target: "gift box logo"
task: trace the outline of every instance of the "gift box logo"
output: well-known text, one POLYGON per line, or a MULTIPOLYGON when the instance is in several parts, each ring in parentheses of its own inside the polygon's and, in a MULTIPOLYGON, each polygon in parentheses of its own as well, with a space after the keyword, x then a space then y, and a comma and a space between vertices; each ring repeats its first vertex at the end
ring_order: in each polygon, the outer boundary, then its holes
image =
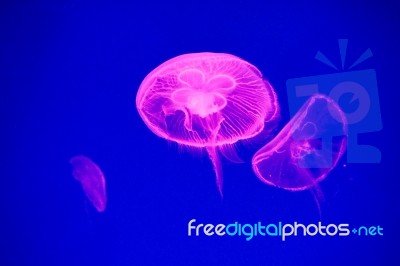
MULTIPOLYGON (((380 163, 381 159, 381 155, 380 151, 377 147, 363 143, 358 143, 359 134, 380 131, 382 127, 378 90, 376 77, 376 73, 374 69, 359 70, 354 71, 353 68, 372 56, 371 50, 367 49, 351 66, 346 69, 345 64, 347 45, 348 41, 345 39, 339 39, 339 48, 341 59, 341 71, 324 55, 319 50, 314 58, 338 71, 337 73, 291 79, 286 82, 287 91, 290 114, 292 118, 300 108, 311 95, 318 93, 327 95, 336 101, 346 115, 348 126, 347 153, 347 163, 380 163)), ((332 142, 332 139, 323 141, 328 141, 332 142)))

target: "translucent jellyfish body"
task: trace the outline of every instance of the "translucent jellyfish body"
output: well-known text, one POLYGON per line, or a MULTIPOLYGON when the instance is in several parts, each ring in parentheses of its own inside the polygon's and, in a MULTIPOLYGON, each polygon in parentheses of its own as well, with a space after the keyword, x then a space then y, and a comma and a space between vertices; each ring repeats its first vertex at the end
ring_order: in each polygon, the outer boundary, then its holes
POLYGON ((222 195, 222 171, 218 151, 222 151, 240 140, 250 138, 260 133, 264 127, 264 123, 273 120, 278 114, 278 105, 274 89, 263 79, 259 70, 249 63, 233 55, 218 53, 194 53, 179 56, 169 60, 159 66, 146 76, 139 88, 136 100, 137 109, 141 117, 150 130, 160 137, 187 146, 201 148, 206 148, 215 169, 218 189, 222 195))
POLYGON ((262 181, 267 184, 293 191, 306 189, 312 187, 325 178, 328 173, 333 169, 344 152, 346 147, 347 125, 345 116, 338 105, 331 99, 326 96, 317 94, 311 97, 300 109, 287 125, 281 130, 277 136, 258 151, 257 151, 252 160, 253 169, 257 177, 262 181))
POLYGON ((83 189, 86 195, 90 202, 91 202, 98 212, 102 212, 105 210, 107 203, 106 188, 105 179, 104 175, 101 170, 96 163, 94 163, 91 159, 87 157, 82 155, 78 155, 70 159, 70 162, 73 167, 73 176, 80 182, 83 189))

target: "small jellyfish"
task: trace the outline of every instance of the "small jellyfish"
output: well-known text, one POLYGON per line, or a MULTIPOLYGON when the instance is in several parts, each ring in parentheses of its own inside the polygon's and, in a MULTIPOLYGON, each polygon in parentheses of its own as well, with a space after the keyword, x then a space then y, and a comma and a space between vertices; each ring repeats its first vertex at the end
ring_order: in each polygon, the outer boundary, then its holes
POLYGON ((101 170, 96 163, 87 157, 83 155, 79 155, 71 158, 70 162, 73 167, 72 175, 80 182, 83 189, 86 195, 90 202, 91 202, 98 212, 102 212, 105 210, 107 203, 106 189, 105 178, 101 170))
POLYGON ((181 55, 165 62, 148 74, 141 84, 136 97, 136 105, 139 113, 144 122, 153 133, 160 137, 186 146, 206 149, 213 164, 216 175, 216 184, 222 196, 222 171, 219 156, 219 152, 228 157, 234 158, 232 146, 237 141, 254 137, 262 131, 266 122, 272 121, 278 116, 279 110, 275 92, 269 83, 263 79, 259 70, 249 63, 233 55, 220 53, 209 53, 205 52, 181 55))
POLYGON ((287 125, 283 128, 277 136, 258 151, 257 151, 252 160, 253 169, 257 177, 266 184, 293 191, 304 190, 313 187, 325 178, 329 172, 333 169, 344 152, 346 147, 347 125, 346 118, 339 106, 331 99, 325 95, 316 94, 309 99, 300 109, 287 125))

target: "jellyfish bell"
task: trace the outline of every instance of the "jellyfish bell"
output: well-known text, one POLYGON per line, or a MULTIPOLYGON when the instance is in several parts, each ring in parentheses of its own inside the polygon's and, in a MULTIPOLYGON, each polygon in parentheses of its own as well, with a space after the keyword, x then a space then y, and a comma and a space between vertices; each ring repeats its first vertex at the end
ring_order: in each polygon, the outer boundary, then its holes
POLYGON ((278 115, 279 109, 275 92, 270 84, 264 80, 259 70, 248 62, 234 55, 221 53, 211 53, 206 52, 180 55, 163 63, 148 74, 140 85, 136 99, 136 104, 139 114, 149 129, 159 137, 187 146, 206 149, 213 164, 216 175, 216 180, 219 191, 222 195, 222 174, 219 151, 223 154, 235 158, 230 147, 238 141, 254 137, 264 129, 265 122, 274 120, 278 115))
POLYGON ((136 103, 140 116, 149 128, 156 134, 161 137, 178 143, 202 148, 210 146, 220 146, 226 144, 233 144, 239 140, 251 137, 261 132, 266 121, 271 120, 276 116, 277 104, 276 95, 270 84, 263 79, 261 73, 253 66, 247 62, 233 55, 216 53, 196 53, 178 56, 165 62, 148 74, 141 84, 137 94, 136 103))
POLYGON ((344 114, 335 101, 324 95, 316 94, 309 99, 299 110, 286 126, 279 132, 277 136, 254 154, 252 161, 253 169, 257 177, 264 183, 291 191, 297 191, 312 188, 322 181, 336 165, 346 149, 347 129, 347 122, 344 114))
POLYGON ((98 165, 93 161, 89 158, 83 155, 78 155, 73 157, 69 161, 73 168, 72 174, 75 179, 79 181, 85 194, 88 199, 98 212, 104 212, 106 208, 107 203, 106 186, 105 178, 103 173, 98 165))

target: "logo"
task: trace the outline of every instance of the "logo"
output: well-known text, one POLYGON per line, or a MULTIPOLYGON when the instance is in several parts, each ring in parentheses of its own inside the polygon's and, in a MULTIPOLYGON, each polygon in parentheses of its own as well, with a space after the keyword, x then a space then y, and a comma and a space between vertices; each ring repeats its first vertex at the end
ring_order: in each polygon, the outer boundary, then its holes
POLYGON ((249 241, 258 236, 263 237, 279 237, 282 241, 286 241, 288 237, 306 236, 315 237, 313 236, 332 237, 336 236, 343 237, 351 236, 351 232, 352 232, 354 236, 383 236, 383 229, 380 225, 367 227, 366 226, 354 227, 351 231, 348 223, 337 224, 329 224, 325 225, 320 222, 316 224, 310 224, 306 225, 298 222, 290 223, 281 223, 283 222, 264 224, 261 221, 253 224, 242 224, 238 222, 234 222, 227 225, 223 224, 214 225, 209 223, 205 224, 200 223, 196 225, 196 219, 191 219, 188 224, 188 236, 200 236, 202 235, 208 237, 215 236, 220 237, 227 236, 234 237, 232 236, 245 237, 246 241, 249 241))
POLYGON ((359 134, 364 133, 376 132, 381 130, 382 126, 376 73, 374 69, 356 70, 352 69, 373 56, 372 51, 368 49, 353 63, 347 68, 346 56, 348 39, 339 39, 339 49, 341 61, 341 69, 334 65, 322 52, 318 51, 315 58, 338 72, 329 74, 290 79, 286 82, 287 91, 290 114, 292 118, 309 97, 317 93, 321 93, 327 95, 337 103, 344 113, 347 119, 348 126, 347 147, 347 163, 380 163, 381 159, 381 152, 377 147, 366 144, 360 144, 358 140, 359 134))

